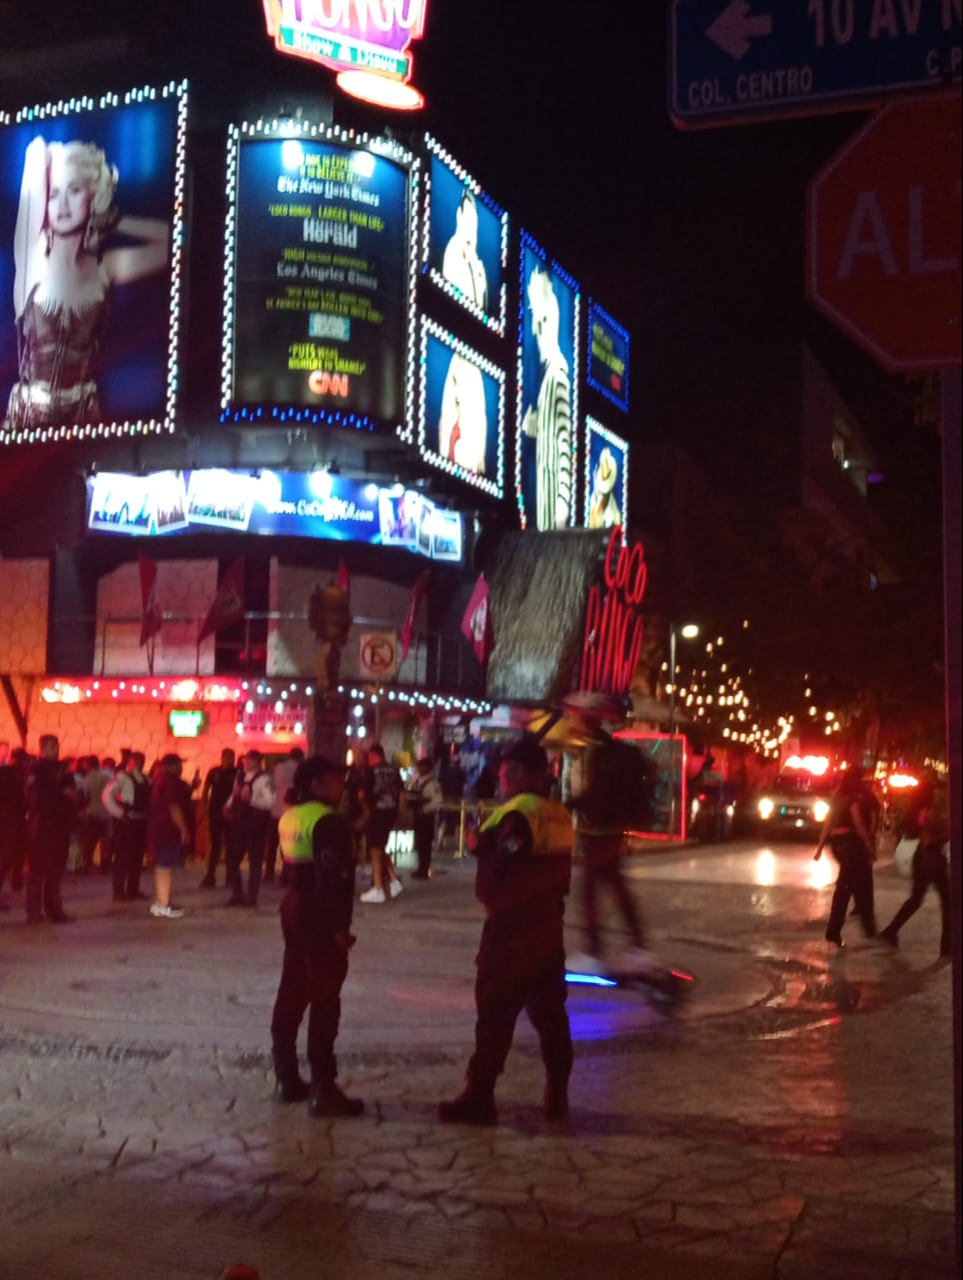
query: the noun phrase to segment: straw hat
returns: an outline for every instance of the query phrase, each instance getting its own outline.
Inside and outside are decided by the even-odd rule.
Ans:
[[[599,492],[607,494],[613,491],[617,480],[618,472],[618,467],[612,451],[606,446],[601,453],[597,467],[596,476],[596,484]]]

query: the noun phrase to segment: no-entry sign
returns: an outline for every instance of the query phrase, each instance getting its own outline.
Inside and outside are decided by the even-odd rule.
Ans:
[[[393,630],[387,632],[370,632],[362,633],[359,638],[359,668],[362,679],[389,679],[398,673],[398,636]]]
[[[956,92],[891,105],[883,109],[832,158],[809,186],[807,206],[807,289],[809,301],[890,372],[920,371],[961,364],[961,97]]]

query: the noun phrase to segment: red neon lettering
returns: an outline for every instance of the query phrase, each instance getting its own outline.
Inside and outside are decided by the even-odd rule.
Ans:
[[[608,544],[604,564],[605,599],[599,586],[593,586],[588,593],[580,686],[585,690],[623,693],[628,689],[639,663],[644,633],[643,619],[636,611],[644,596],[647,583],[647,567],[642,543],[638,543],[630,550],[623,544],[621,528],[614,528]]]
[[[597,629],[600,621],[601,605],[599,588],[592,586],[589,592],[587,604],[581,677],[581,688],[591,690],[595,688]]]

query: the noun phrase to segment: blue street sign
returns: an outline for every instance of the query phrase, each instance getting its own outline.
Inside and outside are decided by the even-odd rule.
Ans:
[[[894,93],[938,87],[961,80],[961,0],[673,0],[670,21],[670,114],[680,127],[693,128],[766,118],[859,108]]]

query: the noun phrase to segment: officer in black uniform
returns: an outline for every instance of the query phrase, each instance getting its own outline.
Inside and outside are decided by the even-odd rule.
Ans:
[[[354,896],[355,856],[351,828],[338,808],[344,786],[345,768],[315,755],[299,763],[288,799],[290,806],[279,821],[279,841],[284,862],[285,895],[280,910],[285,947],[282,972],[271,1024],[277,1099],[285,1103],[309,1099],[309,1113],[314,1117],[357,1116],[363,1111],[363,1101],[347,1097],[336,1085],[337,1066],[334,1051],[340,1016],[340,992],[348,972],[348,953],[356,940],[350,932]],[[311,1072],[310,1090],[299,1074],[296,1042],[298,1030],[306,1008],[309,1012],[307,1054]]]
[[[75,919],[64,911],[61,896],[61,884],[68,858],[72,824],[80,806],[80,798],[72,774],[59,760],[59,739],[52,734],[40,737],[40,756],[30,769],[26,778],[27,826],[30,839],[30,859],[26,887],[26,915],[28,924],[40,923],[45,918],[55,924],[71,923]]]
[[[476,1048],[468,1068],[465,1090],[455,1099],[438,1105],[442,1123],[497,1124],[494,1090],[510,1049],[517,1017],[524,1007],[538,1034],[546,1070],[545,1113],[549,1120],[566,1120],[568,1113],[568,1083],[574,1057],[567,1014],[563,931],[564,901],[570,887],[573,837],[571,817],[563,805],[544,796],[548,763],[543,748],[529,736],[507,749],[500,766],[500,786],[504,803],[481,825],[473,851],[477,857],[476,896],[485,907],[486,917],[476,964]]]
[[[841,933],[851,898],[867,939],[876,937],[873,876],[873,865],[876,860],[875,837],[879,806],[863,769],[851,765],[843,774],[831,801],[830,813],[825,822],[814,856],[818,861],[828,841],[839,866],[839,873],[833,896],[825,937],[829,943],[841,949],[844,945]]]

